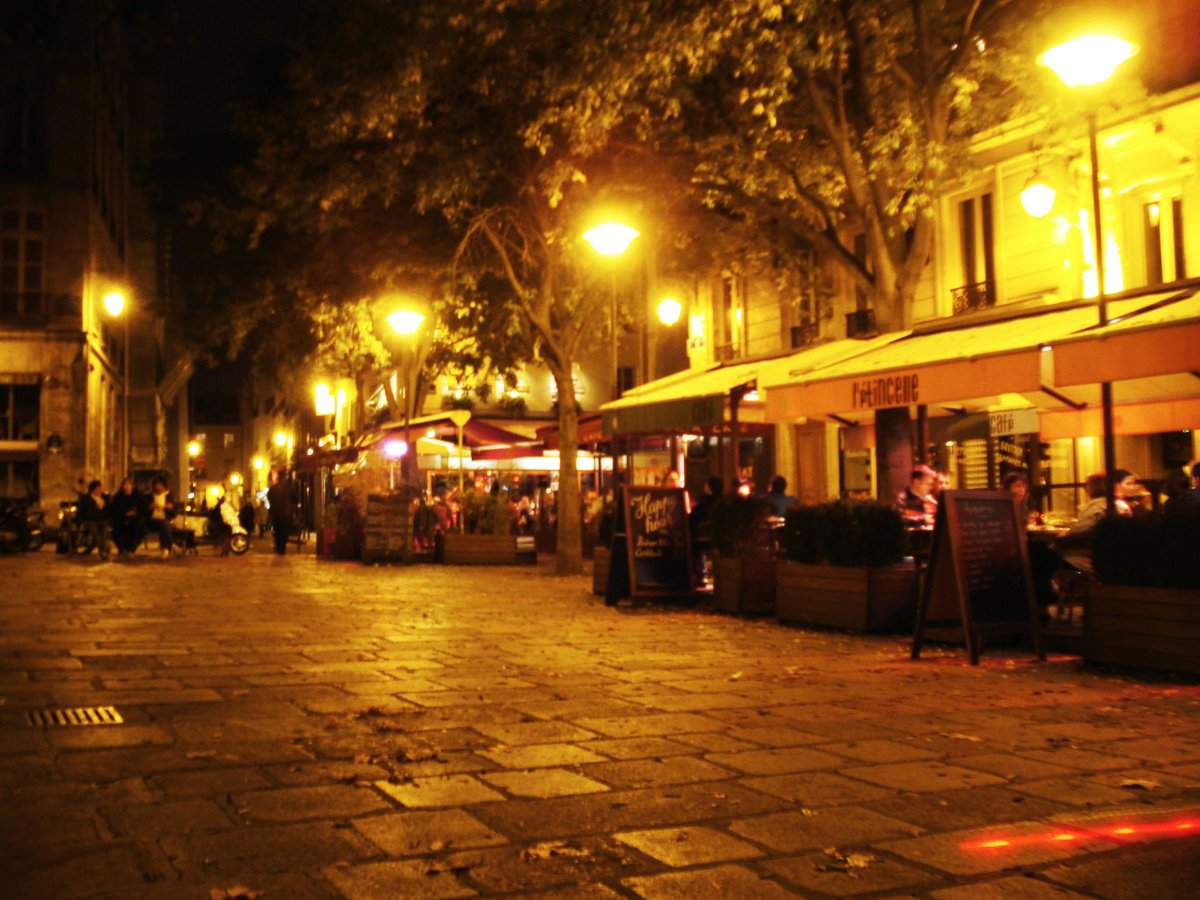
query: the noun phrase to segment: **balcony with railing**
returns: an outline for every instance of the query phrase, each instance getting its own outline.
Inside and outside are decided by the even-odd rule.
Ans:
[[[876,334],[876,326],[874,310],[869,308],[857,310],[846,315],[846,333],[848,338],[866,337]]]
[[[820,329],[819,322],[811,321],[790,327],[791,348],[795,349],[809,346],[815,343],[820,336]]]
[[[986,281],[968,284],[952,289],[953,315],[959,315],[993,307],[995,303],[995,291],[993,285]]]

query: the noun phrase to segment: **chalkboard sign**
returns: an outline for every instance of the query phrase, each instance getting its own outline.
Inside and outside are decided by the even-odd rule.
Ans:
[[[685,491],[681,488],[628,486],[623,489],[624,499],[624,528],[628,558],[631,596],[682,595],[691,593],[694,588]]]
[[[1030,632],[1040,659],[1044,658],[1024,524],[1018,501],[1010,493],[981,491],[945,491],[939,502],[929,566],[919,607],[912,656],[918,659],[925,629],[962,625],[971,663],[977,665],[982,642],[989,633]]]

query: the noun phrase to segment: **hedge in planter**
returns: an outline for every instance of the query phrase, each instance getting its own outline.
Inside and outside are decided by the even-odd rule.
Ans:
[[[512,512],[503,496],[471,490],[464,495],[463,510],[466,533],[448,532],[443,537],[443,561],[448,564],[459,565],[515,564],[517,560],[517,538],[512,532]]]
[[[864,631],[900,631],[912,628],[917,598],[917,573],[914,565],[901,563],[908,549],[908,537],[900,514],[887,505],[859,501],[838,501],[798,508],[788,513],[780,539],[783,558],[778,567],[776,613],[781,620]]]
[[[755,614],[772,614],[775,610],[775,561],[772,557],[769,532],[766,520],[769,511],[763,500],[732,493],[721,496],[713,505],[711,519],[714,552],[713,565],[713,606],[722,611]]]
[[[1200,543],[1200,511],[1188,510],[1165,515],[1106,518],[1096,525],[1093,544],[1094,570],[1099,582],[1090,586],[1084,612],[1083,655],[1085,661],[1200,674],[1200,567],[1195,559]]]

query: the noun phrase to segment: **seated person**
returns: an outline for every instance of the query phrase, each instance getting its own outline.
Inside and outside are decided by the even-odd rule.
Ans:
[[[1021,471],[1014,470],[1005,475],[1002,482],[1002,491],[1011,494],[1018,500],[1022,521],[1028,522],[1030,513],[1028,498],[1029,488],[1027,476]]]
[[[767,492],[761,497],[765,501],[772,516],[784,517],[789,510],[798,506],[798,499],[786,493],[787,483],[786,479],[780,475],[776,475],[770,480]]]
[[[1055,549],[1075,565],[1090,570],[1090,554],[1092,543],[1092,535],[1097,523],[1107,516],[1106,477],[1103,473],[1097,473],[1088,477],[1085,483],[1085,490],[1089,498],[1078,510],[1076,523],[1055,543]],[[1125,469],[1115,469],[1113,475],[1113,483],[1115,510],[1117,515],[1132,516],[1132,510],[1124,498],[1126,487],[1136,489],[1136,482],[1133,475]]]
[[[133,480],[127,477],[122,480],[119,491],[112,497],[108,506],[109,514],[112,525],[112,535],[120,557],[132,557],[144,537],[144,497],[135,490]]]
[[[938,478],[937,471],[926,465],[916,465],[911,473],[909,485],[896,496],[893,506],[900,512],[907,526],[920,526],[932,524],[937,508],[937,499],[932,495]]]
[[[157,475],[153,480],[151,492],[147,498],[148,518],[146,523],[148,531],[157,534],[160,552],[163,558],[170,557],[172,540],[170,523],[176,512],[175,501],[167,486],[166,478]]]

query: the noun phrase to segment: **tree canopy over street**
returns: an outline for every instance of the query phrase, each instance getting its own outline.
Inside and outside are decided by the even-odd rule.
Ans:
[[[258,272],[265,299],[231,318],[240,337],[275,342],[269,323],[289,309],[303,313],[304,335],[278,354],[305,354],[349,373],[382,382],[393,359],[370,335],[379,297],[399,291],[423,301],[437,323],[432,365],[482,373],[510,371],[525,360],[545,364],[561,398],[573,397],[573,366],[608,336],[605,294],[581,234],[599,203],[617,197],[713,214],[771,255],[784,270],[805,251],[840,266],[872,301],[880,329],[903,327],[933,247],[933,199],[965,170],[971,136],[1020,109],[1016,75],[1032,65],[1022,37],[1041,0],[742,0],[717,4],[694,0],[577,3],[572,0],[363,0],[343,9],[314,2],[306,28],[291,45],[284,98],[254,119],[255,162],[241,172],[239,202],[214,206],[223,231],[277,256]],[[560,572],[579,571],[576,403],[559,402],[562,471],[558,507]]]

